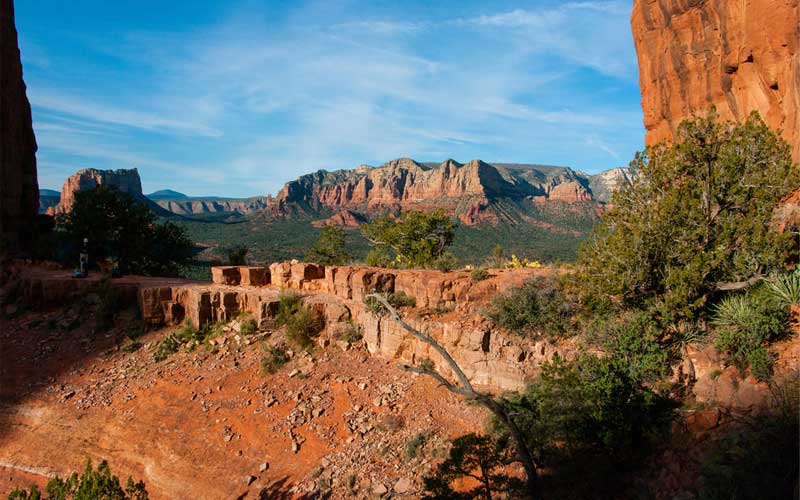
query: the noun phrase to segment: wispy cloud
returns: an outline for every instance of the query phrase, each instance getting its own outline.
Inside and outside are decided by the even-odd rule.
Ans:
[[[213,24],[191,23],[171,32],[120,26],[112,40],[98,49],[105,65],[114,60],[114,69],[87,82],[77,77],[95,69],[79,52],[53,59],[49,69],[32,67],[29,89],[43,169],[76,161],[76,167],[139,167],[146,185],[241,196],[274,192],[283,182],[317,168],[347,168],[363,163],[378,164],[398,156],[415,156],[422,160],[483,158],[498,161],[548,162],[597,169],[630,154],[642,137],[636,78],[626,1],[570,2],[534,9],[489,10],[488,4],[476,3],[459,10],[465,15],[425,17],[429,9],[407,9],[420,17],[366,3],[343,3],[334,15],[326,2],[311,1],[286,7],[258,6],[251,2],[237,3],[231,15],[220,15]],[[50,74],[67,75],[62,81],[49,78]]]

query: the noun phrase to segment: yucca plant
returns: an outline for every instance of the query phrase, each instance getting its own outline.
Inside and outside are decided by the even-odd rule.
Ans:
[[[724,327],[740,328],[748,323],[749,319],[755,313],[752,301],[748,295],[731,295],[721,300],[721,302],[714,307],[711,321],[715,326]]]
[[[774,297],[786,305],[791,305],[800,306],[800,269],[795,269],[792,273],[788,273],[772,276],[767,282],[768,288]]]

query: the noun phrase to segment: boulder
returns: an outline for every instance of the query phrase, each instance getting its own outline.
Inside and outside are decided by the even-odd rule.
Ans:
[[[244,286],[265,286],[269,284],[268,276],[265,267],[256,267],[240,266],[238,269],[240,276],[240,284]]]

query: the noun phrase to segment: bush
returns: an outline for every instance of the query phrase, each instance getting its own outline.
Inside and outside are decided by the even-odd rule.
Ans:
[[[390,254],[394,253],[398,264],[405,267],[432,267],[438,265],[445,266],[452,263],[452,259],[444,256],[446,249],[452,244],[456,226],[450,219],[445,210],[439,209],[429,212],[413,211],[405,212],[397,221],[388,216],[383,216],[368,224],[362,225],[362,233],[376,248],[377,253],[368,258],[368,262],[386,262],[394,260]]]
[[[356,324],[351,320],[347,320],[337,324],[335,331],[335,338],[342,340],[350,344],[352,344],[362,339],[362,335],[360,326]]]
[[[64,258],[76,263],[85,238],[89,239],[88,248],[90,258],[94,263],[106,259],[116,260],[120,272],[150,275],[177,275],[181,268],[192,259],[192,244],[181,227],[169,222],[157,224],[156,217],[148,207],[131,196],[112,187],[100,187],[91,190],[76,192],[73,206],[70,213],[57,216],[57,230],[65,239],[69,247]]]
[[[251,335],[258,331],[259,327],[258,323],[250,314],[244,313],[246,314],[241,314],[236,318],[240,323],[240,334],[245,335]]]
[[[768,288],[762,286],[748,292],[727,296],[713,308],[712,324],[717,328],[716,349],[727,354],[729,362],[744,372],[749,366],[752,374],[760,380],[769,380],[771,375],[772,360],[767,348],[769,343],[780,338],[787,332],[789,313],[787,306],[782,304],[771,295]]]
[[[97,291],[99,299],[97,313],[97,321],[98,327],[102,330],[106,330],[113,326],[115,316],[119,307],[119,297],[117,291],[113,286],[109,277],[105,276],[101,279]]]
[[[631,377],[627,362],[617,358],[585,355],[570,363],[556,357],[553,362],[543,364],[541,376],[520,395],[502,401],[525,435],[530,447],[539,457],[542,466],[552,472],[543,478],[551,498],[605,498],[621,491],[619,482],[628,471],[637,467],[650,450],[669,430],[674,413],[674,403],[644,387]],[[495,421],[495,432],[505,435],[505,428]]]
[[[154,360],[158,362],[162,361],[178,351],[183,346],[187,350],[191,351],[201,344],[206,344],[208,340],[220,334],[221,332],[221,325],[217,324],[210,324],[206,325],[199,331],[187,320],[175,331],[170,333],[157,344],[154,354]]]
[[[323,328],[321,321],[309,308],[302,304],[301,298],[298,294],[282,292],[279,297],[278,313],[276,319],[277,327],[286,326],[286,338],[301,348],[306,349],[310,348],[313,343],[312,338],[317,335]]]
[[[478,282],[482,281],[489,278],[491,276],[490,275],[487,270],[483,269],[475,269],[470,274],[473,281]]]
[[[410,307],[416,307],[416,299],[402,291],[397,291],[385,295],[388,303],[395,308]],[[384,311],[384,306],[378,300],[373,297],[369,297],[364,300],[367,307],[373,314],[382,314]]]
[[[654,310],[667,323],[703,316],[720,283],[742,281],[784,266],[787,255],[796,252],[793,235],[770,230],[772,214],[777,202],[800,185],[800,172],[792,162],[789,146],[772,132],[754,112],[744,123],[717,123],[714,112],[708,117],[683,122],[679,128],[675,144],[654,146],[637,155],[631,165],[639,174],[632,184],[615,192],[612,201],[613,208],[606,213],[595,233],[582,247],[579,259],[580,277],[588,295],[609,296],[615,305]]]
[[[430,266],[440,271],[444,272],[448,272],[458,267],[458,260],[451,252],[445,252],[435,259]]]
[[[557,278],[537,276],[525,283],[522,287],[516,288],[494,299],[487,315],[495,324],[521,336],[542,335],[550,335],[557,336],[567,334],[576,323],[575,318],[578,312],[577,300],[568,292],[563,282]]]
[[[594,333],[595,338],[606,353],[620,360],[626,368],[631,379],[639,383],[653,383],[671,374],[671,363],[677,359],[677,353],[671,353],[667,346],[662,345],[659,340],[663,329],[647,313],[640,311],[630,311],[617,318],[610,319]]]
[[[46,496],[43,496],[36,486],[32,486],[30,490],[24,490],[16,489],[9,494],[8,500],[99,500],[148,500],[148,494],[142,481],[135,483],[129,476],[124,489],[120,484],[119,480],[116,476],[112,476],[108,465],[105,460],[100,463],[96,471],[92,468],[91,460],[87,459],[86,469],[79,477],[76,472],[69,476],[66,480],[56,477],[50,480],[45,488]]]
[[[800,305],[800,268],[797,268],[791,273],[778,274],[770,278],[767,282],[770,291],[774,297],[782,303],[788,306],[795,305]]]
[[[319,238],[305,255],[305,260],[323,265],[342,265],[349,261],[351,257],[346,251],[345,238],[345,231],[341,227],[331,226],[327,226],[323,230]]]
[[[707,461],[702,466],[699,491],[697,497],[702,500],[759,499],[797,498],[798,471],[800,467],[800,436],[798,432],[800,424],[796,403],[777,412],[763,413],[745,420],[740,428],[734,430],[724,437]]]
[[[406,456],[408,459],[412,459],[416,458],[429,440],[432,436],[432,431],[423,431],[414,436],[411,440],[408,441],[406,447]]]
[[[224,247],[222,251],[226,259],[227,265],[234,266],[243,266],[247,265],[247,256],[250,250],[246,247],[241,245],[233,245],[235,246]]]
[[[282,346],[271,346],[266,349],[266,354],[261,360],[262,372],[265,374],[273,374],[280,370],[280,368],[288,362],[289,358],[285,348]]]

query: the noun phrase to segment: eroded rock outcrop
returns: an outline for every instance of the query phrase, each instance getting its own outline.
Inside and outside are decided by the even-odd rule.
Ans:
[[[100,170],[91,168],[81,170],[69,177],[62,186],[60,201],[49,213],[54,214],[66,213],[70,211],[74,203],[75,193],[93,189],[102,186],[108,187],[112,186],[122,192],[127,193],[135,197],[143,197],[140,177],[137,169]]]
[[[13,0],[0,0],[0,240],[13,252],[25,248],[29,243],[28,238],[31,234],[32,221],[38,213],[39,199],[36,158],[37,146],[32,125],[31,109],[26,93],[15,23]]]
[[[648,144],[672,140],[679,122],[693,114],[705,114],[713,104],[722,118],[741,121],[753,110],[757,110],[771,128],[783,130],[783,136],[791,145],[795,160],[800,160],[800,55],[797,50],[800,39],[800,8],[797,0],[756,1],[704,0],[634,0],[631,22],[638,57],[643,112]]]

